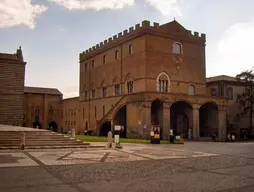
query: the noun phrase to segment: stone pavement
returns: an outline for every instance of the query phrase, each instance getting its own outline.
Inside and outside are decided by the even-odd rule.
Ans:
[[[22,152],[0,152],[0,190],[6,192],[28,192],[41,191],[45,192],[49,191],[64,192],[103,192],[119,191],[134,192],[149,191],[153,192],[184,191],[192,192],[207,191],[223,191],[227,192],[250,191],[254,191],[254,143],[208,143],[188,142],[183,145],[152,145],[124,144],[124,150],[108,149],[102,149],[44,150],[38,151],[34,150],[30,150]]]

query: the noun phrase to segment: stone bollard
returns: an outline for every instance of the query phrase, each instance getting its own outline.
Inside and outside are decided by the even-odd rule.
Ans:
[[[25,132],[23,132],[21,133],[20,142],[20,149],[23,150],[25,149]]]
[[[72,132],[72,137],[75,138],[75,129],[73,127],[71,134]]]
[[[112,148],[112,132],[110,130],[108,133],[108,148]]]

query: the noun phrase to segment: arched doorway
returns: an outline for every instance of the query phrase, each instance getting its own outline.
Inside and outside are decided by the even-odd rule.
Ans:
[[[179,135],[184,138],[188,138],[188,132],[190,128],[192,131],[192,126],[193,109],[191,104],[184,101],[179,101],[177,102],[172,104],[171,108],[170,109],[170,119],[171,129],[173,129],[174,136],[175,135]]]
[[[124,129],[125,130],[121,131],[120,136],[122,138],[126,138],[127,136],[126,118],[126,105],[122,106],[115,114],[113,120],[113,125],[119,125],[124,127]]]
[[[111,122],[107,121],[108,122],[103,123],[102,127],[101,125],[99,136],[107,137],[109,131],[111,131]]]
[[[219,122],[218,115],[219,109],[217,105],[214,103],[210,102],[202,105],[199,110],[199,123],[200,133],[200,137],[212,137],[212,133],[213,135],[215,133],[218,137],[218,128]]]
[[[37,128],[38,127],[40,129],[42,129],[41,123],[38,121],[34,121],[36,122],[33,122],[32,126],[33,124],[33,128]]]
[[[56,132],[58,131],[58,126],[56,122],[54,121],[50,121],[52,122],[48,123],[48,128],[53,131]]]
[[[159,126],[160,128],[160,138],[162,141],[163,137],[163,102],[161,100],[157,99],[152,102],[150,112],[151,110],[151,125],[154,126]]]

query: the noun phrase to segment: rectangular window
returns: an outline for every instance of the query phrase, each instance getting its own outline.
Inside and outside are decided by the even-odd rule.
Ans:
[[[129,54],[132,54],[132,45],[129,45]]]
[[[76,109],[74,109],[74,116],[76,116]]]
[[[76,122],[74,121],[73,123],[75,127],[76,123]]]
[[[105,116],[105,106],[103,104],[103,116]]]
[[[102,97],[107,97],[107,87],[103,87],[102,90]]]
[[[114,84],[114,94],[115,96],[119,96],[120,94],[120,84],[116,84],[115,86]]]
[[[95,119],[97,115],[97,110],[95,105]]]
[[[85,111],[83,107],[83,119],[85,116]]]
[[[115,53],[115,58],[117,61],[118,57],[118,50],[116,50]]]
[[[106,55],[104,55],[103,58],[103,63],[104,65],[107,61]]]
[[[85,71],[87,71],[88,65],[89,64],[85,63]]]

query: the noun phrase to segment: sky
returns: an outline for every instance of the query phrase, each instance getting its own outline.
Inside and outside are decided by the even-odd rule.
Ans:
[[[162,24],[172,21],[174,17],[181,24],[189,30],[201,32],[207,34],[206,59],[206,77],[225,74],[224,75],[234,76],[242,71],[252,69],[254,65],[254,52],[252,46],[254,43],[254,14],[253,10],[254,4],[253,0],[180,0],[0,0],[0,52],[9,53],[14,53],[19,46],[22,46],[23,54],[27,63],[26,68],[25,86],[31,86],[48,87],[57,88],[63,93],[65,98],[77,96],[79,91],[79,53],[80,53],[106,39],[145,20]]]

